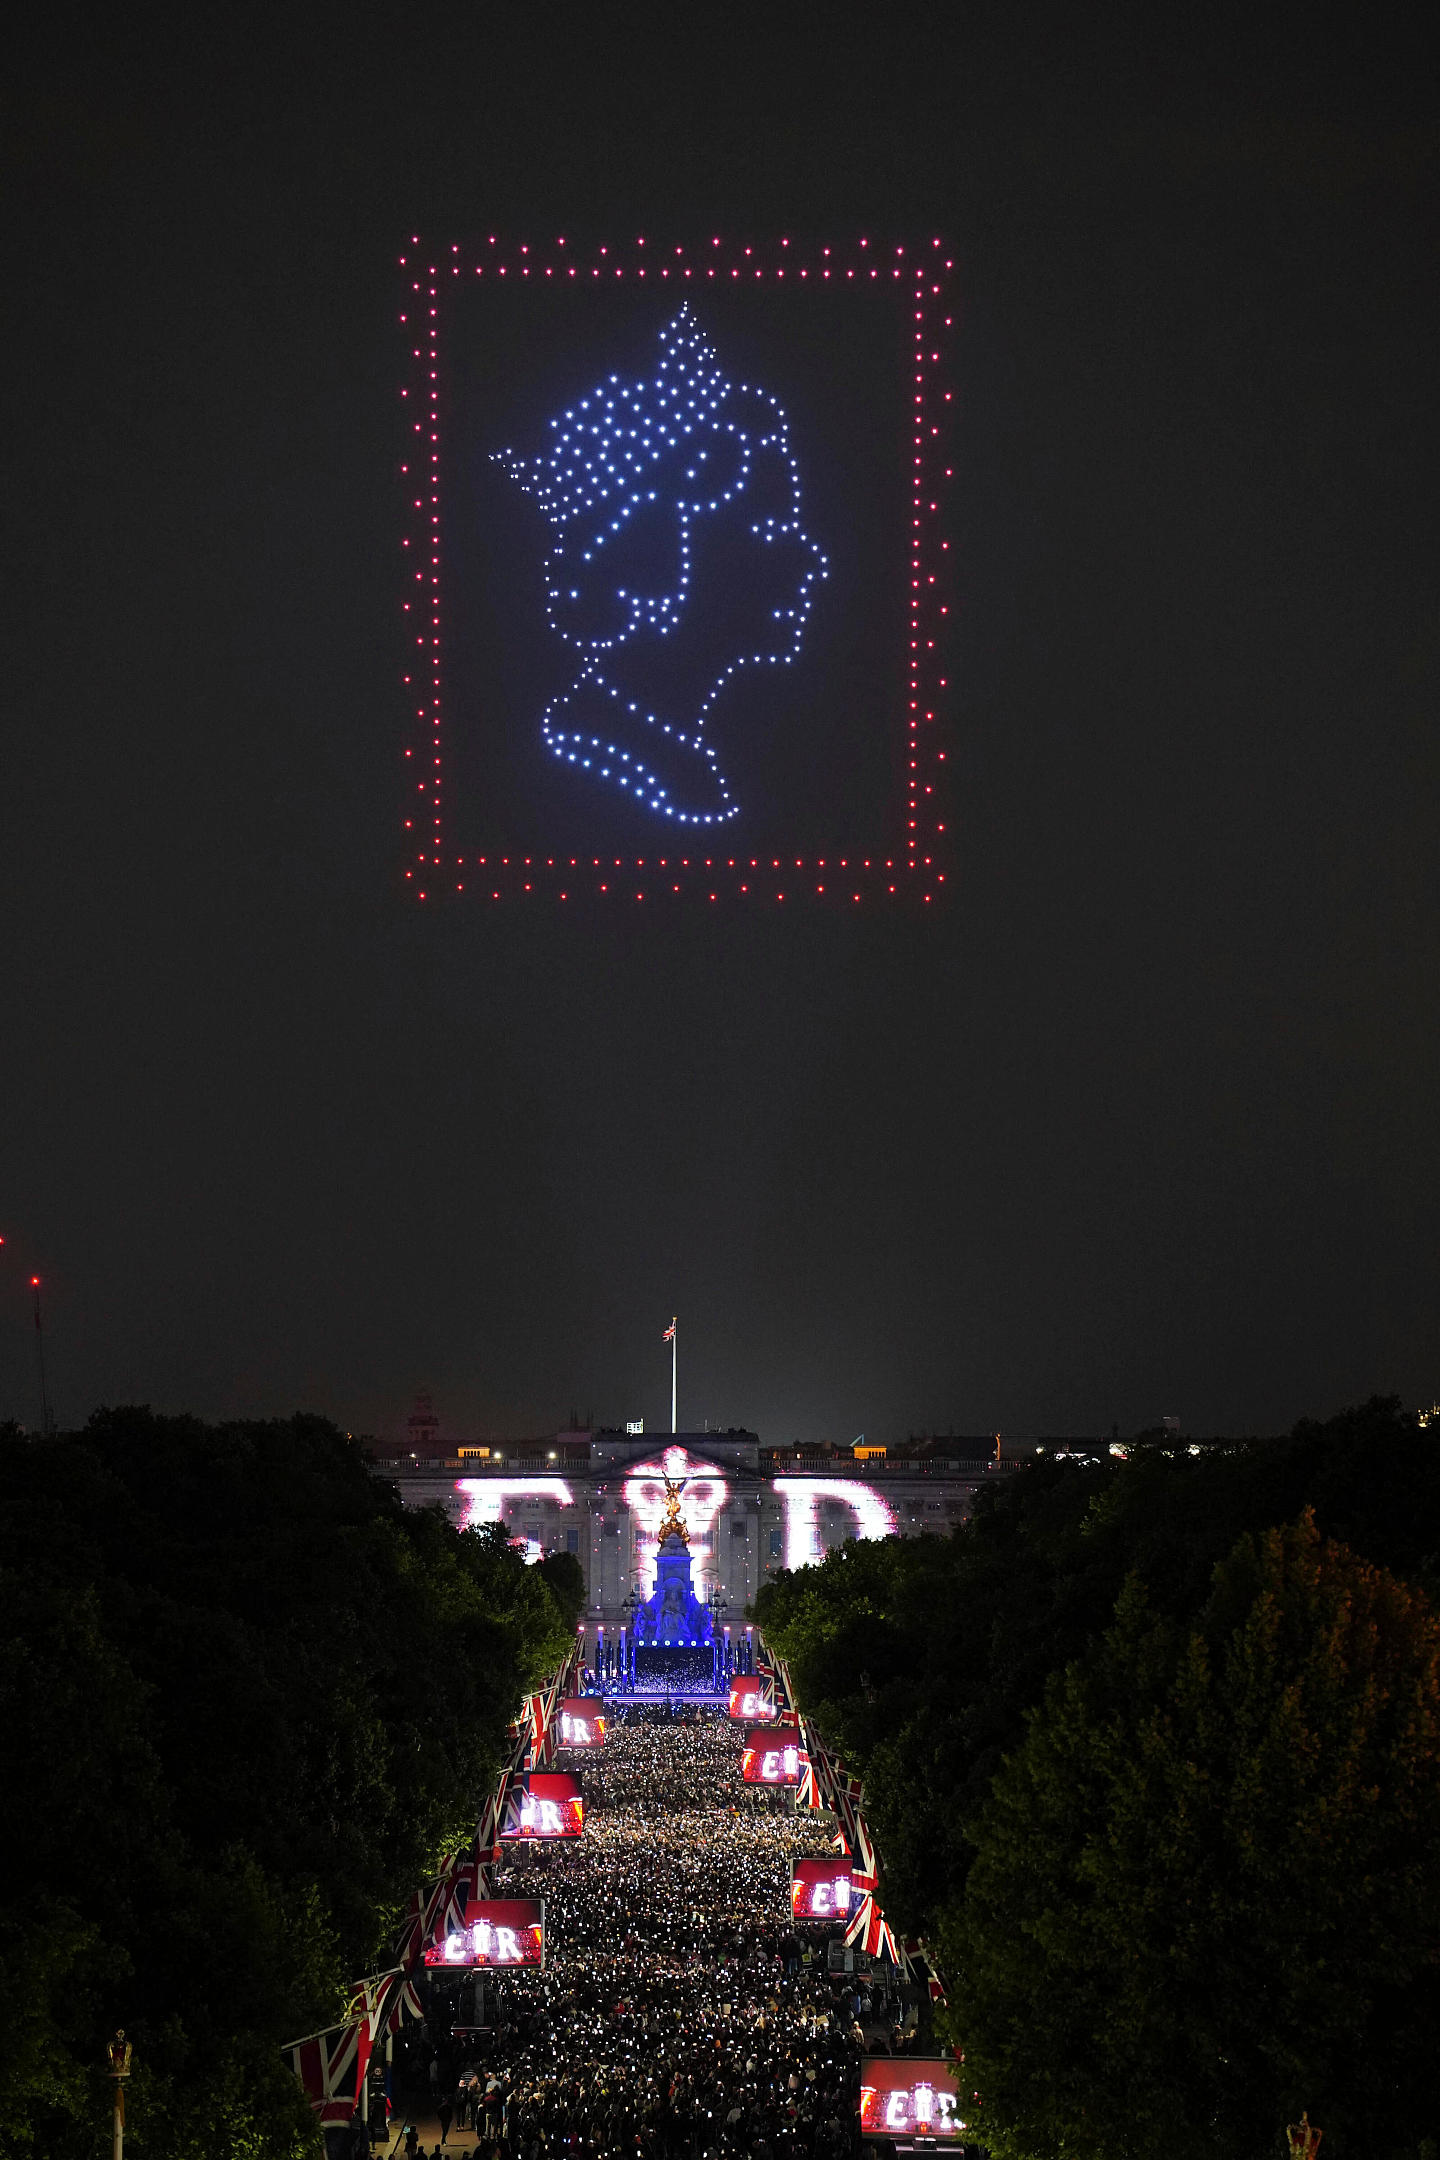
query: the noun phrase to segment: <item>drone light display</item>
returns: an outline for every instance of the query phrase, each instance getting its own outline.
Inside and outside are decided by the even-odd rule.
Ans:
[[[659,334],[661,357],[653,379],[625,384],[613,376],[549,423],[554,438],[532,459],[508,450],[493,453],[522,488],[535,496],[553,531],[547,570],[547,613],[551,630],[584,657],[578,675],[542,714],[542,735],[552,755],[598,781],[612,784],[676,827],[705,828],[727,824],[739,814],[706,727],[718,701],[745,667],[792,663],[799,655],[816,583],[826,575],[825,556],[802,530],[800,476],[778,400],[726,378],[687,300]],[[758,514],[748,523],[751,536],[771,549],[788,540],[804,554],[792,589],[770,613],[757,648],[724,661],[691,715],[665,714],[630,696],[618,649],[638,640],[671,638],[686,620],[694,574],[692,532],[697,520],[717,515],[753,491],[759,462],[768,458],[778,484],[781,515]],[[648,579],[627,565],[625,542],[647,523],[661,525],[659,575]]]
[[[545,1959],[545,1907],[543,1901],[503,1900],[470,1900],[463,1929],[453,1929],[423,1953],[426,1966],[456,1969],[529,1966],[543,1967]]]
[[[472,245],[409,242],[401,253],[403,650],[406,888],[426,904],[463,894],[490,904],[533,896],[633,904],[935,901],[947,886],[945,701],[950,549],[942,522],[955,397],[947,378],[953,263],[940,240],[834,244],[634,241],[582,249],[561,238],[531,245],[491,235]],[[847,518],[811,508],[817,462],[823,477],[883,428],[896,484],[883,600],[870,606],[890,659],[821,675],[816,650],[867,616],[867,566],[849,563],[844,593],[831,590],[835,551],[849,541]],[[827,369],[775,384],[788,328],[840,300],[866,336],[888,339],[884,407],[798,423],[797,399],[824,400]],[[519,549],[497,545],[478,569],[476,473],[483,464],[532,507],[536,606],[490,596],[497,551],[506,576]],[[829,799],[851,753],[825,732],[840,682],[884,745],[842,818]],[[480,595],[513,637],[565,657],[561,675],[534,658],[535,696],[475,659]],[[515,380],[546,375],[548,407],[528,407],[503,374],[516,323],[553,322],[543,370],[514,365]],[[798,710],[810,732],[787,766],[771,746]],[[564,780],[564,797],[547,795],[539,764]],[[766,677],[795,687],[765,706]],[[717,589],[736,618],[715,629]],[[748,613],[734,600],[743,556]],[[773,797],[753,775],[783,773]]]

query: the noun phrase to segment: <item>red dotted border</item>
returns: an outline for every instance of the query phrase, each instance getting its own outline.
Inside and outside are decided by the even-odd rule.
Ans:
[[[410,365],[400,391],[404,428],[400,475],[405,506],[403,614],[406,660],[402,674],[410,715],[404,752],[406,775],[406,889],[422,902],[464,894],[493,902],[540,893],[565,901],[592,895],[634,902],[683,898],[856,903],[868,898],[933,901],[944,893],[948,852],[941,703],[944,633],[948,627],[947,540],[941,537],[942,502],[951,471],[944,463],[954,390],[945,386],[953,265],[940,238],[919,246],[858,240],[843,248],[711,242],[700,245],[635,243],[625,249],[572,250],[562,237],[546,248],[489,240],[472,247],[427,248],[416,236],[401,255],[401,316]],[[889,855],[697,855],[573,857],[543,854],[460,855],[448,844],[444,806],[441,500],[441,361],[445,298],[462,278],[636,278],[691,287],[721,278],[887,285],[906,301],[905,333],[913,371],[912,466],[903,843]]]

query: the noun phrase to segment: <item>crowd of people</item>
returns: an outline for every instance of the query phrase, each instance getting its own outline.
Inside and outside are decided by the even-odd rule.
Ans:
[[[497,1876],[495,1896],[544,1897],[548,1956],[544,1971],[516,1971],[485,1985],[483,2030],[456,2035],[438,1994],[426,2027],[408,2029],[398,2055],[392,2149],[431,2153],[412,2126],[418,2113],[441,2124],[444,2152],[468,2160],[818,2160],[844,2160],[856,2150],[860,2025],[899,2010],[870,1999],[870,1982],[827,1970],[827,1928],[792,1924],[789,1888],[791,1858],[826,1850],[824,1819],[791,1809],[790,1795],[756,1791],[740,1780],[740,1734],[718,1709],[612,1705],[604,1753],[576,1759],[588,1800],[586,1832],[577,1845],[519,1847]]]

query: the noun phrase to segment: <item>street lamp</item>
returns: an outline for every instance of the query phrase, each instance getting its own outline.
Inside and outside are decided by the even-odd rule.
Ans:
[[[118,2029],[107,2051],[108,2073],[114,2085],[113,2112],[113,2135],[112,2148],[113,2160],[122,2160],[125,2113],[125,2094],[124,2081],[130,2076],[132,2047],[126,2039],[124,2029]]]

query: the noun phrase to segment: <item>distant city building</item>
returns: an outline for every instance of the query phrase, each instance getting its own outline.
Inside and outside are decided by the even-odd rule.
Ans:
[[[407,1421],[407,1445],[410,1453],[420,1457],[433,1456],[439,1452],[440,1427],[429,1392],[421,1391]]]

